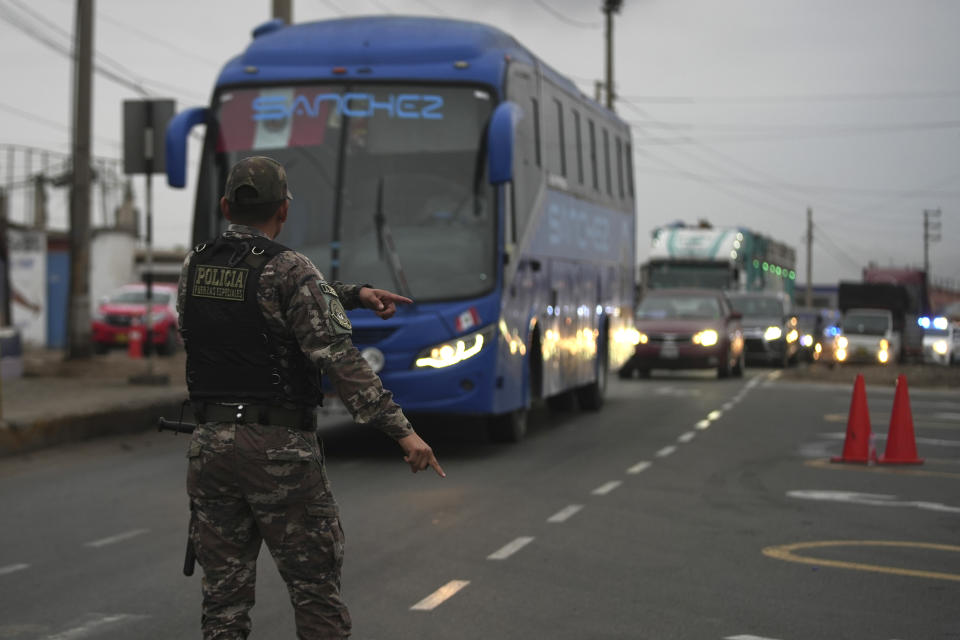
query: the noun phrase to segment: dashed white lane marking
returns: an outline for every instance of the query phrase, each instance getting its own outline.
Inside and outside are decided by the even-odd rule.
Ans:
[[[126,614],[115,614],[109,615],[93,614],[93,617],[81,625],[52,635],[45,636],[40,640],[78,640],[82,638],[88,638],[103,630],[103,628],[116,623],[144,619],[149,616]]]
[[[692,431],[683,434],[678,437],[677,441],[681,443],[688,443],[693,440],[696,434]]]
[[[5,575],[29,568],[30,564],[24,564],[16,564],[0,567],[0,575]]]
[[[638,474],[650,467],[652,463],[648,461],[641,461],[627,469],[625,473],[632,474]]]
[[[470,581],[464,580],[452,580],[434,592],[411,607],[411,610],[429,611],[435,608],[450,598],[465,587],[470,584]]]
[[[149,532],[149,529],[136,529],[105,538],[85,543],[85,546],[97,548],[113,544],[124,541],[143,534]]]
[[[571,504],[548,518],[546,522],[555,523],[560,523],[564,522],[580,511],[583,507],[583,505]]]
[[[677,446],[667,446],[661,449],[655,453],[655,456],[661,458],[669,456],[677,450]]]
[[[502,560],[507,558],[515,553],[534,540],[534,537],[519,537],[493,553],[489,555],[487,559],[492,560]]]
[[[776,640],[778,639],[745,634],[740,635],[726,637],[725,640]]]
[[[774,371],[769,374],[768,375],[768,379],[771,380],[776,380],[780,378],[782,374],[782,371]]]
[[[736,402],[734,401],[729,401],[722,406],[722,410],[725,411],[729,411],[735,406]]]
[[[707,419],[711,421],[715,421],[721,417],[722,415],[722,411],[718,410],[713,410],[715,411],[712,411],[708,414]]]
[[[610,481],[598,487],[591,492],[594,495],[605,495],[609,493],[614,490],[622,484],[622,481],[617,480],[613,481]]]
[[[697,429],[702,430],[708,429],[711,423],[710,420],[705,419],[700,421],[695,425]]]

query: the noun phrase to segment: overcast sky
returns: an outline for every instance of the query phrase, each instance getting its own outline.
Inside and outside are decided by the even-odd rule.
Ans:
[[[924,209],[940,209],[943,239],[930,245],[933,276],[960,280],[960,1],[948,0],[626,0],[615,26],[617,112],[633,125],[640,261],[647,255],[650,229],[670,221],[707,219],[717,226],[744,226],[772,236],[797,248],[798,282],[805,275],[805,210],[811,206],[814,219],[813,278],[818,284],[858,278],[863,264],[922,264]],[[178,109],[205,103],[221,65],[248,44],[252,27],[270,18],[271,0],[96,0],[95,48],[104,67],[137,80],[155,96],[176,98]],[[69,150],[73,67],[61,49],[71,45],[75,0],[0,0],[0,143],[25,145],[64,152]],[[604,70],[601,0],[293,0],[295,22],[377,13],[436,15],[480,21],[502,28],[590,94]],[[104,157],[121,157],[121,101],[141,97],[132,89],[102,75],[94,76],[94,153]],[[185,192],[169,189],[161,175],[154,180],[155,243],[159,248],[189,244],[195,163]],[[50,199],[53,223],[65,227],[65,196],[61,190]],[[0,182],[7,181],[6,157],[0,157]],[[134,181],[142,200],[143,177]]]

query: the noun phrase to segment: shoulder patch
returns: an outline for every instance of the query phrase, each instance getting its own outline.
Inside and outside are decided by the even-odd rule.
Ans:
[[[333,296],[337,298],[337,292],[330,284],[323,280],[319,278],[318,283],[321,290],[324,294]]]
[[[334,321],[341,327],[349,331],[352,330],[352,326],[341,303],[338,298],[334,298],[329,301],[330,309],[330,314]]]

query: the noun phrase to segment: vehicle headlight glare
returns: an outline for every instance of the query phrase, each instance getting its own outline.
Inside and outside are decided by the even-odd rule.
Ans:
[[[718,332],[712,329],[708,329],[699,332],[693,336],[693,343],[706,347],[712,346],[717,344],[719,337]]]
[[[485,345],[492,342],[493,325],[480,331],[422,350],[415,360],[415,367],[420,368],[430,367],[435,368],[442,368],[454,365],[472,357],[481,352]]]
[[[845,349],[843,348],[839,348],[836,352],[835,356],[838,361],[843,361],[847,358],[847,353]]]
[[[946,355],[948,348],[947,342],[944,340],[938,340],[932,344],[933,350],[938,354],[942,355]]]
[[[836,345],[838,349],[846,349],[848,345],[848,339],[844,336],[840,336],[836,338]]]
[[[777,326],[768,326],[764,333],[764,339],[767,341],[771,341],[779,339],[783,334],[782,329]]]
[[[801,346],[810,348],[809,347],[813,346],[813,337],[809,334],[805,334],[800,338],[800,342]]]
[[[886,350],[882,350],[878,352],[878,361],[883,364],[886,364],[889,360],[889,352]]]
[[[796,329],[791,329],[791,331],[787,334],[786,339],[788,343],[792,343],[798,340],[799,334]]]

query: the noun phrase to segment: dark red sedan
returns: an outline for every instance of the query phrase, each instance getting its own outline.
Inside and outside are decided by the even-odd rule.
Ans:
[[[620,378],[629,378],[637,374],[643,377],[648,376],[651,369],[716,369],[718,377],[742,376],[745,369],[741,314],[733,309],[722,291],[691,289],[660,289],[651,291],[646,295],[637,310],[636,327],[639,333],[634,354],[619,371]]]

